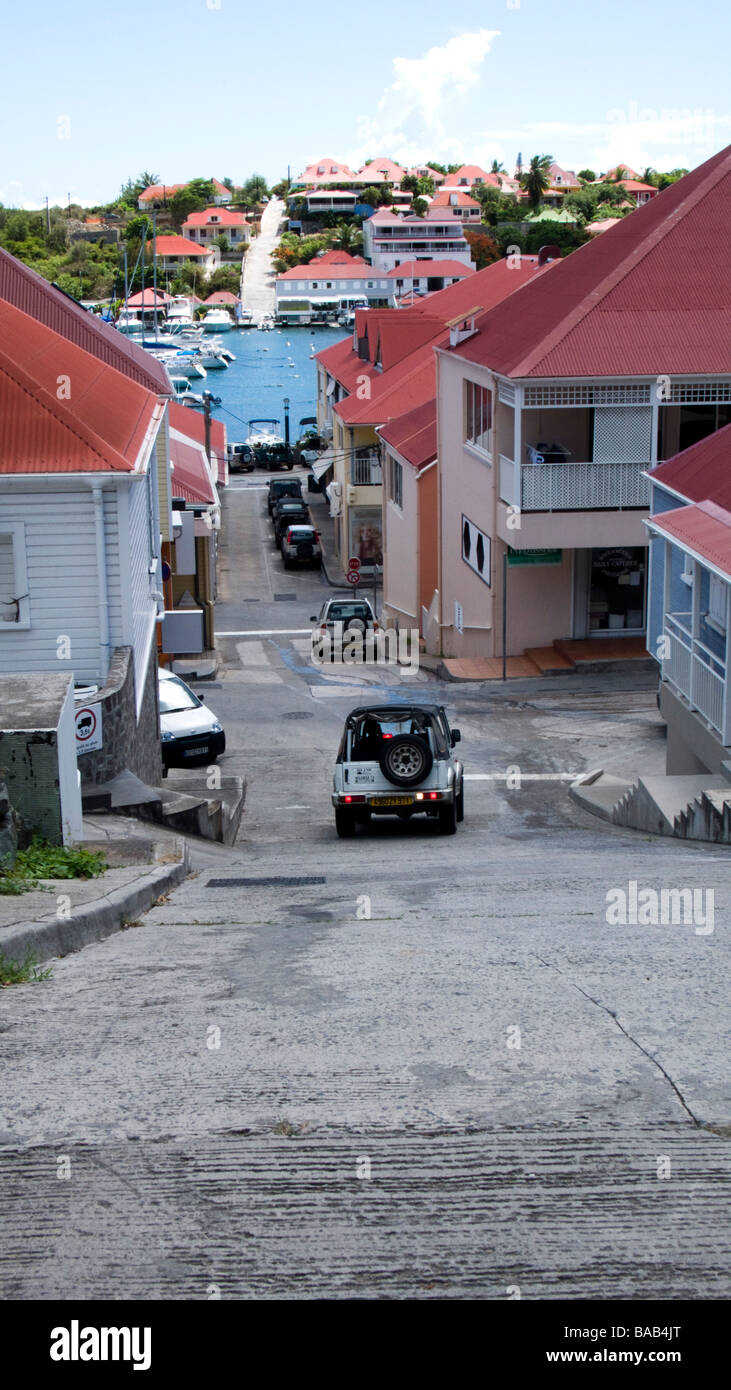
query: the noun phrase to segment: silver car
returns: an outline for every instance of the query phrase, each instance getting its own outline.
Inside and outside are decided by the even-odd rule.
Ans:
[[[395,815],[405,820],[420,813],[437,820],[443,834],[453,834],[464,817],[463,764],[451,751],[461,738],[460,730],[450,728],[444,707],[392,704],[359,707],[351,711],[346,720],[335,767],[332,798],[337,835],[344,837],[354,837],[358,824],[368,824],[373,815]]]

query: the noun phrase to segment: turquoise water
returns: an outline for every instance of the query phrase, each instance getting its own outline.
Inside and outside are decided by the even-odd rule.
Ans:
[[[209,371],[205,381],[193,383],[193,390],[207,389],[222,399],[222,405],[213,410],[213,416],[225,423],[229,442],[244,440],[248,431],[248,419],[257,417],[278,419],[283,433],[285,396],[290,400],[290,437],[293,443],[297,436],[300,417],[316,415],[317,366],[310,356],[347,336],[341,327],[324,327],[310,328],[298,327],[264,332],[254,329],[233,331],[220,340],[237,358],[226,371]]]

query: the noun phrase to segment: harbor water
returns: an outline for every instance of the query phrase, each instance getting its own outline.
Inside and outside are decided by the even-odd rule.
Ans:
[[[290,437],[293,443],[297,437],[300,418],[316,415],[317,372],[313,354],[348,336],[343,327],[317,327],[313,328],[297,327],[264,331],[249,329],[228,333],[221,341],[237,358],[225,371],[209,371],[205,381],[190,382],[197,393],[204,389],[221,398],[222,405],[213,409],[213,416],[225,424],[229,442],[244,440],[248,433],[248,421],[253,418],[269,418],[277,420],[283,433],[285,397],[289,399]]]

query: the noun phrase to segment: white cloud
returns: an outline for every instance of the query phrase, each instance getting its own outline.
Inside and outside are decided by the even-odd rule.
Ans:
[[[450,106],[462,100],[479,85],[482,65],[499,31],[481,30],[455,35],[440,47],[434,46],[418,59],[399,57],[393,59],[394,80],[380,98],[374,117],[361,119],[358,126],[358,147],[350,151],[348,163],[357,164],[374,155],[387,153],[395,158],[414,162],[430,156],[452,160],[464,157],[460,142],[447,135],[445,121]]]
[[[514,151],[521,150],[525,161],[536,153],[550,152],[565,167],[591,167],[602,173],[621,161],[640,171],[648,165],[662,172],[677,167],[693,168],[721,149],[728,140],[731,127],[731,115],[710,111],[670,108],[659,110],[640,107],[632,101],[626,107],[607,110],[604,121],[575,123],[557,121],[528,123],[508,129],[482,131],[475,158],[483,164],[488,152],[492,153],[497,143],[509,142]]]

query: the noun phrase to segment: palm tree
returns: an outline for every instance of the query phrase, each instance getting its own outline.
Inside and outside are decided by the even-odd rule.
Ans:
[[[340,221],[333,230],[333,237],[331,243],[332,249],[340,250],[353,254],[361,249],[363,242],[362,230],[353,224]]]
[[[493,159],[490,170],[491,173],[496,175],[501,173],[505,173],[505,167],[503,163]]]
[[[641,177],[641,181],[651,186],[654,182],[654,177],[655,171],[651,166],[647,166],[643,171]]]
[[[152,186],[158,186],[160,183],[160,176],[155,173],[151,173],[147,171],[143,171],[139,176],[137,182],[142,189]]]
[[[546,190],[550,183],[550,167],[553,162],[553,156],[546,154],[533,156],[522,180],[522,187],[528,192],[530,204],[533,209],[538,207]]]

